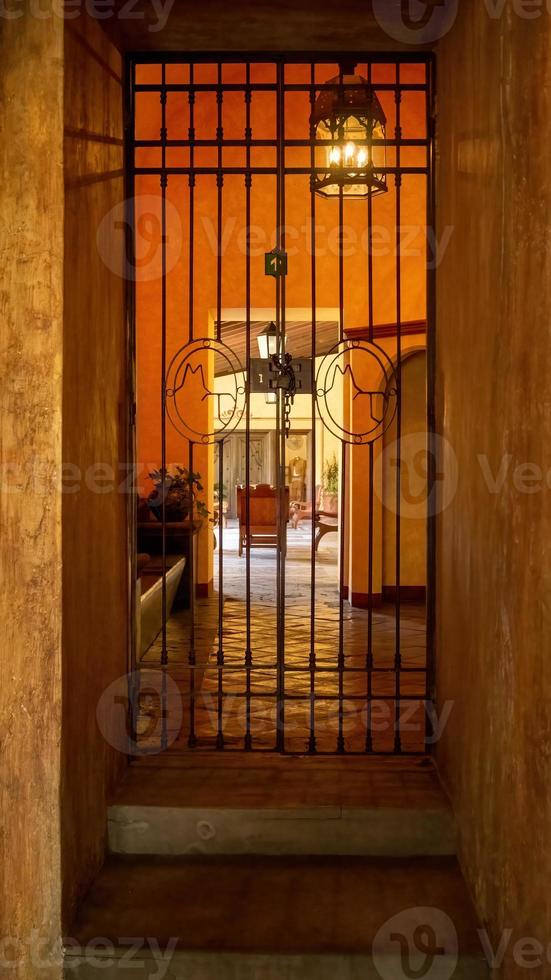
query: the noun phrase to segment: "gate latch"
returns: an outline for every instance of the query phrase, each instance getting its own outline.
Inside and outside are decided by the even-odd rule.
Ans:
[[[284,394],[284,412],[283,425],[285,438],[289,437],[291,425],[291,409],[294,402],[296,391],[296,378],[294,368],[292,364],[292,354],[286,353],[282,355],[273,354],[270,361],[272,370],[276,375],[276,387],[281,389]]]
[[[283,391],[285,403],[285,417],[284,424],[286,437],[290,430],[290,415],[291,407],[297,394],[312,394],[312,361],[308,358],[300,358],[294,359],[289,352],[282,355],[273,354],[269,360],[251,358],[250,385],[250,392],[255,393],[269,393],[279,390]]]

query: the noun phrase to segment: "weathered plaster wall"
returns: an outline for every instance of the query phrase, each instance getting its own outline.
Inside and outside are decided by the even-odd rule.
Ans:
[[[62,354],[63,174],[62,170],[63,38],[61,21],[56,17],[1,20],[0,30],[2,130],[0,140],[0,450],[1,461],[0,500],[1,549],[0,554],[0,621],[3,627],[0,648],[0,772],[2,827],[0,834],[1,897],[0,902],[0,936],[15,939],[1,950],[17,964],[7,972],[16,980],[30,980],[39,974],[32,956],[32,932],[37,938],[35,949],[45,960],[39,975],[46,980],[61,978],[61,968],[51,948],[60,934],[60,863],[59,824],[61,675],[61,503],[56,483],[61,458]]]
[[[551,180],[549,168],[551,20],[545,10],[527,20],[506,3],[502,17],[490,18],[485,3],[462,4],[458,22],[439,47],[438,208],[440,229],[453,225],[453,235],[438,272],[437,404],[439,429],[452,446],[459,465],[458,492],[438,520],[438,689],[440,701],[453,699],[453,713],[437,750],[439,764],[459,818],[462,862],[480,912],[498,941],[504,928],[514,930],[501,975],[507,978],[525,977],[528,970],[514,961],[513,943],[525,935],[549,943],[551,859],[550,841],[551,723],[550,535],[551,495],[546,477],[550,468],[551,266],[549,247]],[[530,977],[549,977],[550,964],[531,957]]]
[[[118,462],[126,459],[126,353],[122,256],[121,211],[108,216],[124,197],[122,125],[121,59],[96,22],[83,16],[65,25],[65,281],[64,291],[63,456],[66,469],[63,502],[63,846],[64,906],[67,917],[73,903],[103,860],[106,822],[106,801],[125,759],[109,742],[120,745],[124,710],[114,708],[112,727],[104,739],[96,723],[96,707],[103,691],[127,670],[128,580],[126,514],[129,494],[119,491],[125,475]],[[107,217],[107,233],[98,235],[98,230]]]

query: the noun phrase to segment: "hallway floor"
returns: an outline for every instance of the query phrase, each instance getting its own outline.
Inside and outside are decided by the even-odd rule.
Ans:
[[[320,545],[315,564],[315,643],[311,643],[311,527],[305,522],[296,530],[289,527],[286,569],[285,640],[285,751],[301,753],[307,749],[310,727],[310,695],[312,682],[316,698],[314,720],[317,752],[335,752],[339,723],[339,690],[342,694],[343,728],[347,752],[363,752],[366,746],[368,693],[372,751],[392,752],[395,747],[397,693],[400,699],[400,744],[404,752],[424,752],[426,635],[424,603],[401,603],[400,628],[397,632],[395,604],[384,604],[373,609],[371,632],[373,672],[365,671],[370,632],[368,611],[343,604],[343,635],[344,671],[338,669],[339,633],[339,591],[336,535],[326,535]],[[190,618],[187,612],[174,613],[167,626],[168,671],[181,692],[184,707],[183,718],[169,708],[169,740],[172,750],[187,750],[192,710],[198,749],[214,745],[220,722],[220,689],[222,693],[222,723],[225,749],[242,747],[248,714],[253,748],[268,751],[275,747],[277,706],[276,697],[276,549],[254,549],[251,553],[250,612],[251,668],[245,665],[247,622],[245,557],[238,557],[238,530],[234,523],[223,530],[223,670],[217,663],[219,612],[218,593],[196,602],[195,633],[195,690],[191,692],[188,660],[190,645]],[[153,666],[160,662],[161,642],[159,637],[145,656],[141,666]],[[397,671],[395,658],[397,634],[400,642],[401,664]],[[215,557],[215,589],[218,584],[218,551]],[[312,681],[311,657],[313,649],[316,667]]]
[[[110,803],[117,806],[198,807],[254,808],[275,806],[288,809],[312,807],[409,808],[427,811],[448,807],[434,767],[428,759],[344,756],[324,757],[308,756],[284,756],[277,754],[199,752],[167,752],[136,760],[129,768]]]

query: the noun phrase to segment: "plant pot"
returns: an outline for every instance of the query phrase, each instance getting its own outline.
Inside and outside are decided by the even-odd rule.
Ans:
[[[164,503],[165,521],[171,523],[182,522],[189,517],[191,509],[189,495],[178,488],[174,490],[170,489],[164,491]],[[147,500],[150,511],[158,521],[162,522],[163,518],[163,490],[157,487],[149,496]]]
[[[337,514],[338,510],[338,494],[325,491],[322,491],[320,498],[320,510],[331,513]]]

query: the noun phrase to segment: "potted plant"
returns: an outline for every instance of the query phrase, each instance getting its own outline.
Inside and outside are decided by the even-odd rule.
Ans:
[[[337,514],[338,510],[339,480],[339,466],[334,452],[332,457],[325,460],[322,476],[322,486],[320,502],[320,509],[325,512]]]
[[[200,474],[177,465],[172,473],[165,469],[156,470],[149,474],[155,487],[146,500],[151,511],[158,520],[162,522],[164,509],[166,522],[178,522],[183,521],[195,514],[200,518],[208,518],[209,512],[203,501],[198,496],[203,490]]]

